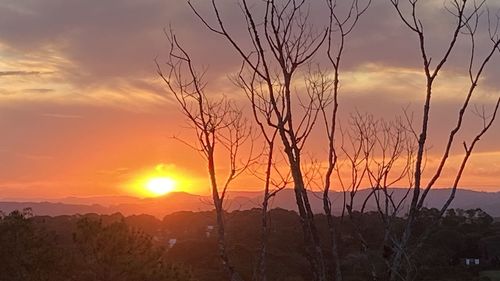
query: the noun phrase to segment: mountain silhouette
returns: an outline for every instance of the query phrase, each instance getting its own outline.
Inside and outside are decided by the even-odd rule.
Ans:
[[[32,208],[34,214],[54,216],[91,213],[108,214],[119,212],[126,216],[131,215],[147,214],[161,218],[169,214],[180,211],[207,211],[213,209],[210,196],[195,195],[184,192],[174,192],[164,196],[153,198],[138,198],[126,196],[71,197],[59,199],[45,200],[30,200],[7,201],[0,202],[0,210],[5,213],[18,209]],[[495,217],[500,217],[500,192],[483,192],[464,189],[459,189],[450,208],[472,209],[480,208]],[[229,193],[224,205],[228,211],[241,210],[246,210],[260,207],[262,200],[262,192],[254,191],[234,191]],[[295,197],[293,189],[284,189],[271,200],[271,208],[279,208],[296,211]],[[429,208],[440,207],[448,197],[451,189],[433,189],[429,194],[425,206]],[[321,213],[323,209],[321,197],[322,192],[309,192],[311,207],[315,213]],[[330,192],[334,213],[338,214],[342,211],[343,201],[343,194],[339,192]],[[365,189],[359,191],[353,205],[353,209],[359,209],[370,190]],[[404,195],[407,189],[395,188],[390,190],[394,199],[399,201]],[[367,201],[366,211],[376,210],[376,203],[373,198]],[[409,201],[407,200],[403,206],[401,215],[403,216]]]

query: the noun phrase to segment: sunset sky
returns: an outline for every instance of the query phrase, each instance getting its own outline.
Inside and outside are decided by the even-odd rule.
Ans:
[[[175,104],[156,73],[154,59],[163,60],[167,51],[163,29],[170,25],[198,65],[207,66],[211,91],[238,98],[242,95],[227,78],[239,69],[240,60],[228,43],[205,29],[183,0],[6,0],[0,2],[0,198],[52,198],[69,196],[116,195],[145,195],[130,187],[149,176],[166,175],[179,180],[179,190],[200,194],[209,192],[204,163],[198,154],[172,136],[190,140],[192,136]],[[389,2],[376,0],[348,42],[342,79],[341,118],[356,110],[390,118],[406,107],[420,117],[425,84],[415,36],[404,27]],[[466,89],[467,75],[464,71],[467,40],[462,40],[437,82],[431,116],[429,166],[433,165],[443,146],[443,140],[454,123],[456,112]],[[500,119],[494,125],[477,147],[460,186],[479,190],[500,191]],[[427,1],[421,10],[428,35],[429,48],[434,56],[439,56],[449,38],[449,29],[452,19],[446,16],[441,0]],[[500,94],[500,56],[496,56],[487,69],[472,104],[490,109]],[[235,0],[219,0],[223,16],[237,38],[245,38],[244,22]],[[462,154],[462,140],[469,140],[482,122],[469,112],[464,131],[458,137],[458,142],[450,161],[457,162]],[[258,190],[259,182],[246,174],[232,188],[240,190]],[[320,159],[324,149],[316,149],[321,137],[318,131],[310,142],[311,153]],[[478,50],[489,47],[484,21],[482,22]],[[212,16],[205,0],[193,1],[203,14]],[[493,4],[492,11],[500,10],[500,1]],[[448,185],[446,174],[440,186]],[[451,164],[448,173],[457,169]]]

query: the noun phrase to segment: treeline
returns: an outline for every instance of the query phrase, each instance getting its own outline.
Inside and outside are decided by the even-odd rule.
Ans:
[[[92,280],[99,281],[180,281],[191,280],[191,276],[188,271],[169,262],[166,258],[164,249],[154,244],[151,237],[142,231],[130,228],[123,219],[107,224],[103,223],[102,219],[89,217],[57,217],[46,223],[47,218],[33,217],[30,210],[26,209],[22,211],[15,211],[1,217],[0,222],[0,281],[56,281],[61,280],[88,281]]]
[[[146,215],[125,217],[119,214],[111,215],[97,215],[46,217],[33,216],[28,209],[2,216],[0,222],[0,280],[103,280],[192,280],[209,281],[224,280],[226,276],[217,253],[217,234],[214,229],[215,219],[213,212],[181,212],[170,215],[161,220]],[[485,246],[491,248],[485,241],[500,241],[500,224],[480,209],[464,210],[451,209],[439,223],[431,236],[421,245],[412,245],[420,248],[413,264],[418,270],[417,280],[479,280],[478,272],[483,269],[495,269],[500,265],[493,262],[484,263]],[[367,213],[343,224],[339,251],[345,280],[368,280],[373,272],[387,270],[385,257],[391,257],[390,249],[383,244],[380,228],[384,227],[376,213]],[[309,269],[298,215],[294,212],[274,208],[270,214],[271,218],[269,240],[269,280],[306,281],[311,279],[312,274]],[[236,268],[245,279],[250,279],[256,269],[260,237],[258,229],[260,221],[260,209],[245,211],[226,213],[228,253]],[[439,216],[437,209],[425,209],[419,217],[415,231],[423,233],[428,227],[436,223]],[[322,241],[328,241],[328,230],[325,216],[319,214],[317,218]],[[463,258],[480,258],[482,262],[480,266],[468,267],[463,264]],[[367,238],[364,246],[356,236],[359,231]],[[327,255],[329,244],[325,243],[324,253],[329,261],[333,258]],[[401,218],[401,227],[405,221]]]

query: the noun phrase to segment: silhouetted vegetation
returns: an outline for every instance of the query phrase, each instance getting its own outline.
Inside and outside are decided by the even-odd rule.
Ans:
[[[49,217],[34,217],[29,210],[11,212],[0,219],[0,280],[197,280],[209,281],[224,280],[226,275],[218,257],[216,224],[214,212],[181,212],[166,216],[162,221],[147,215],[125,217],[119,214],[109,215],[88,214],[84,215]],[[440,221],[437,209],[424,209],[416,222],[416,236],[435,225],[433,232],[422,244],[412,243],[412,260],[417,280],[491,280],[486,275],[494,276],[496,270],[500,270],[500,224],[480,209],[461,210],[450,209]],[[390,247],[386,247],[380,229],[384,227],[377,213],[373,212],[358,216],[356,230],[349,221],[345,221],[339,246],[341,265],[345,280],[369,280],[373,264],[378,276],[387,275],[386,258],[390,256]],[[294,212],[275,208],[271,213],[268,254],[268,280],[311,280],[312,273],[308,269],[308,262],[300,225],[300,217]],[[228,254],[243,279],[250,280],[258,262],[260,235],[255,229],[259,226],[261,213],[259,208],[247,211],[237,211],[225,214],[227,218],[227,236]],[[317,218],[321,240],[326,242],[323,251],[328,261],[332,258],[328,253],[328,231],[326,217],[318,214]],[[370,250],[365,250],[356,236],[355,231],[362,231]],[[466,258],[479,260],[479,264],[465,265]],[[400,230],[404,224],[404,218],[398,218]],[[483,270],[483,278],[478,277]]]
[[[0,280],[11,281],[65,280],[84,281],[88,280],[111,281],[116,280],[139,281],[149,280],[154,281],[181,281],[192,280],[189,272],[178,266],[174,265],[167,260],[164,248],[154,244],[151,236],[140,230],[131,228],[121,215],[107,217],[92,215],[87,216],[33,217],[30,210],[12,212],[0,218]]]

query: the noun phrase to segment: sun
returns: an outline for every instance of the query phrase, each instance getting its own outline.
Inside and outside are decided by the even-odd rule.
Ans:
[[[179,169],[172,165],[159,164],[152,168],[151,167],[142,169],[131,175],[130,179],[126,182],[124,182],[123,187],[127,189],[133,195],[143,198],[160,197],[172,192],[186,192],[192,185],[193,180],[188,171]]]
[[[174,179],[166,177],[156,177],[158,178],[153,178],[149,179],[146,183],[146,187],[149,192],[156,196],[161,196],[171,192],[175,190],[177,183]]]

